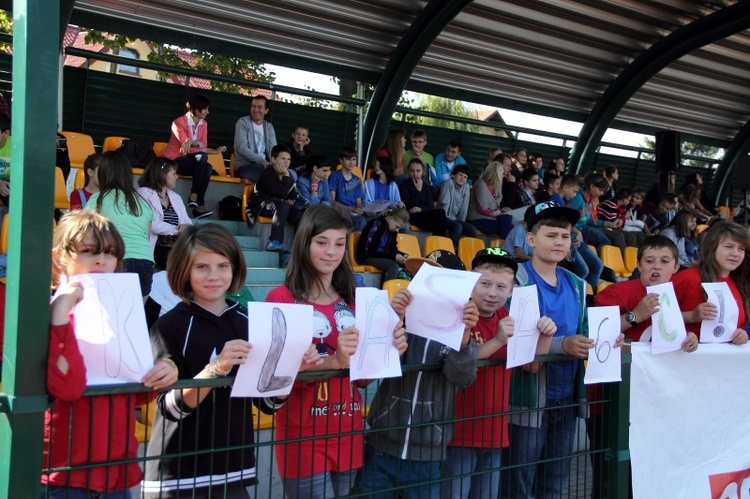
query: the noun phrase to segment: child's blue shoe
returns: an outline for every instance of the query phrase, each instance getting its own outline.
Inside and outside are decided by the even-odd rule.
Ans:
[[[265,251],[274,252],[280,253],[284,251],[283,244],[278,241],[274,240],[270,240],[272,241],[269,241],[265,248]]]

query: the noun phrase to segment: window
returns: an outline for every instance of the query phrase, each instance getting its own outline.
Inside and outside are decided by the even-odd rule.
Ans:
[[[136,76],[140,76],[140,68],[133,66],[126,65],[120,64],[117,71],[124,74]],[[139,55],[137,51],[129,48],[119,49],[119,56],[126,58],[138,60],[139,59]]]

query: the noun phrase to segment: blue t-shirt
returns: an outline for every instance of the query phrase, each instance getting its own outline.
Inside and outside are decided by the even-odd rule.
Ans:
[[[530,261],[523,264],[529,278],[529,284],[537,284],[537,289],[541,316],[546,316],[553,320],[557,327],[556,337],[571,336],[577,334],[578,323],[580,308],[585,305],[579,303],[574,281],[564,269],[556,268],[557,286],[552,286],[539,276]],[[577,361],[564,361],[546,363],[547,375],[547,400],[554,400],[569,397],[574,393],[574,380],[577,365]]]
[[[516,253],[514,248],[520,247],[524,253],[530,256],[532,255],[533,250],[527,242],[526,239],[527,231],[522,223],[514,226],[507,236],[504,243],[503,248],[511,254],[515,258]]]
[[[566,204],[564,200],[560,195],[556,193],[550,197],[549,201],[554,202],[555,202],[561,206],[566,206]]]
[[[362,199],[364,196],[362,185],[360,178],[353,174],[350,180],[346,180],[343,175],[342,170],[338,170],[330,175],[328,182],[330,191],[335,193],[335,201],[340,203],[345,206],[350,207],[355,207],[358,199]]]
[[[466,162],[462,156],[457,156],[452,165],[449,165],[445,157],[445,153],[440,153],[435,158],[435,162],[434,169],[436,178],[431,180],[436,187],[440,187],[451,177],[452,169],[456,166],[466,164]]]

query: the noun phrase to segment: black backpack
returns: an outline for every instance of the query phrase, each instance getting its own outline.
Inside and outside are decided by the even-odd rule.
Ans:
[[[136,167],[145,168],[149,162],[156,158],[156,155],[153,150],[153,142],[149,142],[132,140],[124,140],[118,151],[124,154],[127,158],[131,167]]]
[[[222,199],[219,203],[219,216],[221,220],[242,221],[242,211],[241,200],[239,197],[230,195]]]

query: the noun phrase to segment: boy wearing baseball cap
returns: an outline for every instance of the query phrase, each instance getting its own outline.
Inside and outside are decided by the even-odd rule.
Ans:
[[[455,400],[455,420],[453,438],[448,447],[442,470],[443,477],[456,477],[442,484],[442,497],[463,498],[498,497],[502,448],[509,446],[507,417],[500,415],[508,412],[508,400],[511,376],[503,364],[478,368],[476,381],[470,386],[457,392]],[[504,307],[511,294],[518,265],[506,250],[492,247],[479,251],[472,262],[472,271],[482,273],[472,292],[472,300],[476,305],[479,312],[478,322],[470,333],[478,346],[478,359],[507,359],[507,343],[515,328],[515,321]],[[548,352],[552,336],[556,330],[554,323],[547,317],[542,317],[536,325],[542,335],[538,344],[537,353],[544,354]]]
[[[509,464],[515,466],[508,473],[508,487],[503,487],[503,497],[518,498],[539,497],[561,497],[570,472],[570,460],[565,458],[571,455],[577,426],[575,404],[579,395],[577,374],[581,374],[582,368],[577,360],[544,363],[533,363],[514,370],[511,383],[510,406],[511,412],[509,430],[510,435]],[[585,336],[588,330],[585,304],[586,283],[574,274],[558,266],[569,254],[571,243],[571,227],[578,221],[579,212],[550,201],[535,206],[535,216],[531,218],[528,229],[527,242],[533,249],[532,259],[519,267],[515,277],[519,286],[536,285],[541,315],[552,319],[557,329],[551,341],[549,354],[561,354],[584,359],[595,342]],[[544,462],[517,467],[518,464]]]

